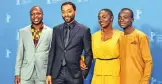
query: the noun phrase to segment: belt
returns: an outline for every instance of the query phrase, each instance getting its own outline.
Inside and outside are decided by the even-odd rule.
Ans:
[[[118,59],[118,57],[117,58],[113,58],[107,59],[101,58],[97,58],[95,59],[104,60],[113,60]]]

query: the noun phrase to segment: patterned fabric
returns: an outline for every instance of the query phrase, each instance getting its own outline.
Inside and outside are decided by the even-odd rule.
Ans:
[[[43,27],[42,27],[38,29],[33,28],[35,27],[31,27],[32,31],[32,37],[35,47],[36,47],[40,38],[42,31]]]

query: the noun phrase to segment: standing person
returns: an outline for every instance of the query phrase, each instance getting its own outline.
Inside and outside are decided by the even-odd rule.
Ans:
[[[92,48],[95,61],[94,73],[93,76],[92,80],[92,84],[120,84],[120,73],[119,75],[120,69],[119,51],[119,46],[118,41],[121,34],[122,33],[118,30],[112,27],[114,17],[112,11],[109,9],[103,9],[99,11],[98,17],[98,21],[102,29],[96,32],[92,35]]]
[[[152,70],[152,57],[150,51],[149,44],[149,40],[147,36],[142,32],[136,29],[132,26],[132,24],[134,20],[133,15],[133,11],[131,9],[127,8],[123,8],[119,13],[118,18],[118,22],[121,28],[123,28],[124,32],[120,39],[119,43],[120,45],[120,49],[121,65],[121,84],[149,84],[149,82]]]
[[[15,84],[45,84],[47,67],[48,59],[48,54],[50,49],[50,45],[52,38],[52,29],[43,24],[43,12],[41,8],[37,6],[35,6],[31,8],[30,13],[31,25],[28,26],[24,28],[20,29],[19,34],[18,50],[17,53],[15,71]]]
[[[88,73],[89,69],[91,65],[91,62],[93,58],[91,46],[91,38],[90,29],[83,25],[79,23],[75,20],[76,8],[75,4],[71,2],[64,2],[61,6],[62,16],[65,22],[55,27],[54,26],[53,33],[52,42],[50,51],[49,56],[48,66],[46,83],[49,84],[83,84],[83,76],[86,77]],[[82,76],[82,71],[80,67],[80,61],[83,50],[84,50],[84,54],[86,67],[84,71],[83,70],[84,74]]]

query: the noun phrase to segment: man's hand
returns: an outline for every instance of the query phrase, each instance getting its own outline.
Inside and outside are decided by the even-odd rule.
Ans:
[[[15,84],[20,84],[20,76],[18,75],[16,76],[15,77]]]
[[[81,70],[85,70],[88,69],[83,60],[82,58],[80,61],[80,64]]]
[[[52,84],[52,77],[50,75],[46,77],[46,84]]]

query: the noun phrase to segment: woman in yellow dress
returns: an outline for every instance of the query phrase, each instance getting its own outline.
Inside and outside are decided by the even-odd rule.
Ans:
[[[119,47],[118,40],[121,34],[121,32],[120,31],[115,29],[112,27],[113,19],[113,14],[111,10],[109,9],[103,9],[99,11],[98,17],[98,21],[102,29],[96,32],[92,35],[92,46],[93,54],[95,61],[94,73],[93,74],[92,83],[90,84],[120,84],[120,68],[119,51]]]

